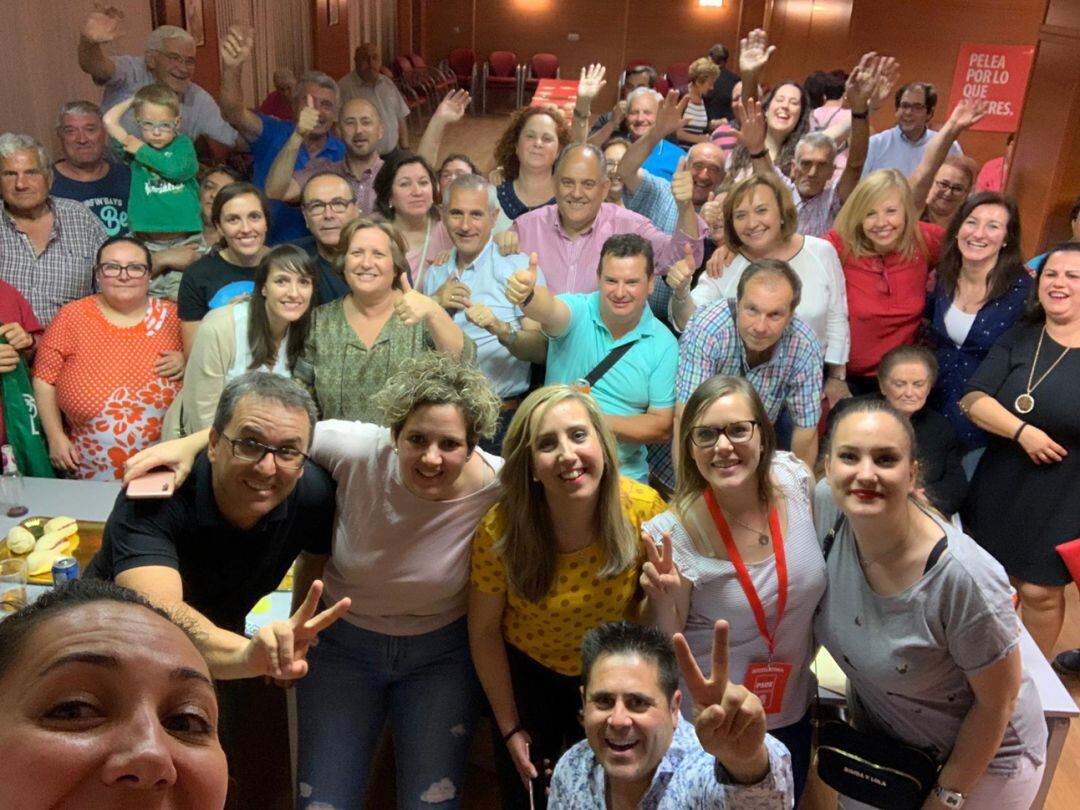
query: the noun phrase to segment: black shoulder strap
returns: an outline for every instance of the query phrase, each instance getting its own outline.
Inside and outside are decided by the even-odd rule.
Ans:
[[[593,387],[618,361],[624,355],[637,343],[636,339],[620,345],[612,349],[584,378],[590,387]]]
[[[928,557],[923,573],[924,575],[930,571],[936,564],[942,555],[947,549],[948,545],[947,540],[947,536],[942,536],[935,545]]]
[[[836,536],[845,519],[845,514],[841,512],[824,540],[822,545],[823,557],[827,560],[836,538]]]

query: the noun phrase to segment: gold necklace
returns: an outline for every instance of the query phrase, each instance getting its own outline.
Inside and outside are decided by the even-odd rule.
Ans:
[[[770,544],[771,538],[767,530],[756,528],[738,520],[729,514],[728,516],[730,521],[758,535],[757,539],[760,546],[766,546]]]
[[[1039,386],[1061,361],[1069,351],[1071,347],[1067,347],[1033,385],[1033,379],[1046,330],[1045,324],[1040,335],[1030,372],[1028,378],[1025,393],[1018,395],[1014,401],[1014,408],[1017,413],[1026,415],[1034,409],[1035,401],[1032,395],[1033,390]]]

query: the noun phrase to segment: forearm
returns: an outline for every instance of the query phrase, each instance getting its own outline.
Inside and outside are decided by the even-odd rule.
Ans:
[[[166,604],[156,603],[168,612],[182,625],[191,629],[194,642],[206,660],[214,679],[229,680],[253,677],[262,673],[247,665],[245,651],[250,641],[246,637],[219,627],[198,611],[183,601]]]
[[[32,384],[39,417],[47,439],[51,442],[64,436],[62,416],[56,400],[56,390],[53,385],[35,377]]]
[[[963,721],[951,753],[938,777],[938,783],[944,787],[965,794],[969,794],[999,749],[1014,707],[1014,701],[1005,701],[1000,704],[990,705],[976,700]]]
[[[273,161],[269,170],[266,181],[265,190],[268,197],[272,199],[282,200],[286,199],[300,149],[303,143],[303,137],[294,130]]]
[[[105,52],[101,44],[88,40],[84,37],[80,37],[78,48],[78,63],[81,70],[91,76],[93,80],[102,84],[112,78],[115,73],[115,64]]]
[[[585,143],[589,137],[589,127],[591,104],[591,99],[583,98],[579,95],[575,107],[572,112],[572,117],[570,131],[571,143]]]
[[[600,146],[608,140],[614,134],[616,127],[614,119],[609,119],[601,128],[587,137],[587,142]],[[626,156],[624,154],[624,161]]]
[[[407,118],[401,118],[399,121],[399,131],[398,146],[402,149],[408,149],[409,145],[409,134]]]
[[[318,555],[301,552],[295,562],[293,569],[293,579],[292,600],[290,615],[294,614],[299,610],[307,595],[314,581],[321,578],[326,563],[330,555]]]
[[[676,136],[679,141],[683,143],[690,143],[692,144],[703,143],[709,140],[709,136],[707,134],[699,133],[694,133],[688,132],[685,128],[681,127],[676,131]]]
[[[656,627],[669,637],[684,630],[686,625],[686,613],[680,610],[679,599],[675,597],[669,597],[661,599],[654,599],[648,596],[642,601],[641,616],[642,623]]]
[[[816,463],[818,448],[818,435],[816,427],[796,427],[793,431],[791,443],[793,454],[806,464],[809,469],[814,469]]]
[[[862,117],[855,117],[860,111],[852,109],[852,127],[847,162],[837,185],[837,192],[841,201],[846,200],[861,178],[862,173],[868,154],[870,133],[868,108],[861,111]]]
[[[519,717],[514,696],[505,644],[499,625],[480,632],[475,632],[470,628],[470,648],[475,668],[492,710],[501,737],[519,725]]]
[[[246,112],[243,101],[243,92],[241,78],[242,67],[222,66],[219,104],[222,115],[227,122],[238,129],[243,126]],[[242,134],[247,135],[241,130]]]
[[[439,307],[426,319],[426,326],[437,351],[450,354],[456,357],[460,357],[465,347],[465,337],[463,332],[452,319],[446,311]]]
[[[622,441],[638,443],[649,443],[666,441],[672,437],[672,418],[671,411],[665,413],[649,413],[633,415],[622,415],[604,414],[605,420],[617,438]]]
[[[680,298],[678,293],[673,293],[671,300],[671,316],[672,322],[678,332],[684,331],[686,325],[696,310],[697,305],[691,292],[687,292],[684,296]]]
[[[699,240],[701,235],[699,227],[698,216],[692,204],[688,202],[679,206],[679,216],[677,224],[677,231],[682,233],[694,240]],[[699,243],[695,250],[695,259],[700,262],[702,254],[702,248]]]
[[[983,392],[970,392],[963,397],[960,402],[961,408],[975,425],[981,429],[1002,437],[1012,438],[1024,422],[1021,418],[1012,414],[994,398]]]
[[[552,337],[557,337],[565,330],[569,320],[569,312],[565,304],[561,302],[545,287],[538,286],[534,288],[531,300],[526,305],[522,306],[523,313],[529,318],[539,323],[543,332]]]
[[[929,142],[923,154],[921,161],[909,179],[912,190],[912,198],[918,210],[922,210],[924,206],[932,183],[937,171],[947,156],[952,145],[961,131],[947,124]]]
[[[439,150],[441,145],[447,122],[439,117],[433,117],[424,131],[415,153],[425,159],[429,165],[435,167]]]
[[[651,131],[631,144],[619,162],[618,173],[624,184],[625,189],[633,195],[640,188],[641,182],[639,173],[659,139]]]
[[[515,338],[509,345],[505,342],[513,332],[511,325],[504,321],[498,320],[489,330],[509,352],[515,358],[521,360],[542,365],[546,362],[547,348],[547,339],[538,328],[519,328]]]

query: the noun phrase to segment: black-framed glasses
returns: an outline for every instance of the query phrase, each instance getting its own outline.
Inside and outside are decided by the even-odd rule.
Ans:
[[[328,207],[332,212],[340,214],[345,213],[355,200],[340,198],[335,198],[327,202],[319,200],[312,201],[303,205],[304,209],[307,213],[318,216],[323,215]]]
[[[260,463],[267,454],[273,455],[276,463],[280,468],[293,470],[300,469],[308,458],[307,454],[295,448],[287,447],[273,447],[252,439],[234,439],[223,433],[222,437],[230,443],[234,457],[241,461],[254,464]]]
[[[155,51],[163,56],[171,63],[194,69],[198,61],[193,57],[186,57],[175,52],[160,50]]]
[[[967,187],[960,184],[953,184],[943,180],[935,180],[934,184],[941,192],[959,195],[967,193]]]
[[[690,429],[690,439],[695,446],[706,448],[714,447],[722,434],[733,444],[738,444],[750,441],[754,434],[756,425],[758,424],[756,420],[737,420],[723,426],[699,425]]]
[[[131,263],[124,265],[114,262],[102,262],[97,265],[97,270],[103,277],[110,278],[117,278],[126,273],[129,278],[142,278],[148,273],[150,269],[148,265],[144,263]]]
[[[921,113],[927,111],[927,106],[921,103],[901,102],[899,105],[899,109],[905,111],[909,111]]]
[[[179,122],[175,119],[170,121],[160,122],[154,122],[138,119],[136,119],[136,123],[141,131],[155,134],[160,134],[177,131],[179,127]]]

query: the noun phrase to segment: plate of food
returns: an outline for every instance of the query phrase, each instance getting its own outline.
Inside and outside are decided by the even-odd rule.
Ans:
[[[100,536],[103,524],[92,522],[79,523],[76,519],[68,516],[47,517],[35,516],[24,520],[10,530],[0,545],[0,559],[11,557],[21,557],[27,560],[28,581],[35,584],[52,584],[52,564],[60,557],[69,555],[77,557],[82,571],[100,546]]]

